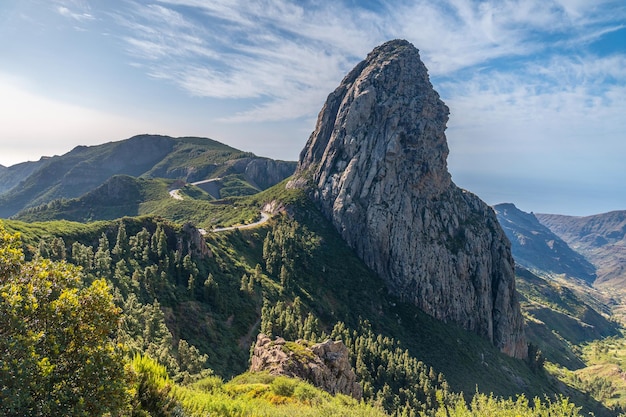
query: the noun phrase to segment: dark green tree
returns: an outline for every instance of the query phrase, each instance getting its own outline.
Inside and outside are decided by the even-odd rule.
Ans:
[[[129,240],[127,235],[126,230],[124,223],[120,221],[118,229],[118,235],[117,233],[116,243],[111,253],[115,255],[119,258],[118,259],[127,257],[130,250]]]
[[[107,277],[110,275],[112,262],[111,253],[109,247],[109,242],[107,236],[103,232],[99,241],[99,245],[97,250],[94,256],[94,267],[96,274],[100,276]]]

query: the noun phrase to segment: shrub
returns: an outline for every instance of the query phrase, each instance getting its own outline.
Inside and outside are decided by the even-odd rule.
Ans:
[[[271,385],[271,389],[274,394],[286,397],[291,397],[294,395],[294,391],[297,384],[297,381],[291,378],[285,377],[277,377],[272,381]]]

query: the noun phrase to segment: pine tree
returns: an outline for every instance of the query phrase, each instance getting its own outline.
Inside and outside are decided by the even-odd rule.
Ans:
[[[193,274],[190,274],[188,279],[188,283],[187,288],[190,294],[193,295],[195,288],[195,278]]]
[[[291,288],[291,279],[290,274],[286,266],[282,264],[280,271],[279,278],[282,286],[281,291],[286,292],[290,290]]]
[[[123,291],[127,294],[131,289],[130,270],[127,263],[125,259],[122,259],[116,263],[113,277]]]
[[[240,291],[244,292],[248,292],[249,279],[247,275],[245,274],[243,274],[240,283]]]
[[[127,236],[126,229],[124,223],[120,221],[118,229],[118,235],[117,233],[116,244],[111,252],[119,258],[123,258],[127,257],[130,249],[129,244],[129,240]]]
[[[93,267],[93,263],[94,253],[92,248],[84,245],[78,242],[74,242],[72,245],[71,254],[71,259],[74,264],[82,267],[86,272],[91,271]]]
[[[102,233],[99,243],[98,249],[94,256],[94,268],[97,274],[102,277],[108,277],[111,272],[111,267],[112,259],[110,255],[109,242],[107,237],[105,233]]]
[[[64,260],[66,259],[66,249],[64,240],[60,237],[55,237],[52,241],[50,248],[50,258],[57,261]]]
[[[254,278],[254,282],[259,283],[261,283],[262,279],[262,269],[261,265],[257,263],[255,267],[253,278]]]
[[[167,237],[165,233],[161,224],[159,224],[155,232],[152,237],[151,243],[153,252],[157,258],[161,258],[167,254]]]
[[[149,258],[150,246],[150,234],[145,227],[134,236],[129,239],[131,253],[137,261],[148,262]]]
[[[40,239],[38,246],[38,256],[42,257],[43,258],[50,258],[50,248],[46,240],[44,239]]]

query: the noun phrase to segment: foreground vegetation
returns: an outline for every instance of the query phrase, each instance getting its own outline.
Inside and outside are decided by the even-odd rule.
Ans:
[[[133,217],[82,224],[63,221],[32,223],[8,221],[0,239],[8,267],[2,270],[2,308],[6,310],[2,343],[30,343],[23,351],[32,353],[31,365],[18,368],[19,359],[3,361],[2,400],[15,399],[5,415],[125,415],[142,416],[215,414],[220,415],[435,415],[439,416],[528,415],[573,416],[586,414],[573,402],[602,415],[616,415],[605,408],[581,384],[563,392],[557,382],[545,374],[537,362],[526,363],[503,356],[485,340],[454,326],[443,324],[387,294],[384,284],[359,261],[332,228],[301,194],[278,187],[249,198],[233,200],[240,209],[236,212],[226,201],[216,205],[236,224],[241,213],[257,213],[264,203],[277,200],[286,212],[260,228],[200,236],[197,229],[157,217]],[[305,338],[313,342],[330,338],[343,340],[351,352],[352,364],[364,389],[364,403],[326,393],[302,381],[246,372],[251,344],[259,331],[291,340]],[[88,384],[63,385],[57,381],[68,378],[61,353],[72,356],[76,350],[57,347],[81,344],[70,338],[80,336],[68,322],[68,315],[79,319],[94,337],[92,350],[105,352],[120,366],[103,375],[92,366]],[[85,408],[88,386],[99,388],[104,382],[111,391],[101,408]],[[57,316],[59,306],[75,298],[72,312]],[[97,290],[100,307],[89,309],[86,300]],[[74,367],[87,365],[87,355],[72,358]],[[33,336],[25,342],[14,336],[4,338],[11,332]],[[95,330],[104,316],[113,327]],[[46,386],[57,387],[59,394],[44,396]],[[38,287],[59,289],[53,292],[35,291]],[[45,323],[45,329],[20,327]],[[9,351],[13,345],[3,345],[1,351]],[[45,321],[35,318],[47,311]],[[54,404],[66,407],[61,413]]]

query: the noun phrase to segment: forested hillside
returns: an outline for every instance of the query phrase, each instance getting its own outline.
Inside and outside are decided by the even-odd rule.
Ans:
[[[80,288],[104,278],[120,318],[113,337],[132,372],[122,378],[139,397],[126,398],[127,406],[157,415],[164,410],[184,410],[190,414],[219,410],[225,415],[237,415],[243,410],[264,409],[263,415],[316,415],[324,410],[353,415],[436,413],[463,409],[462,391],[470,398],[477,389],[488,396],[477,396],[473,407],[480,416],[488,410],[508,408],[530,413],[525,402],[488,399],[490,393],[507,398],[524,392],[528,398],[564,394],[600,415],[611,415],[599,403],[553,381],[534,360],[526,362],[506,357],[484,340],[453,325],[444,324],[388,294],[383,282],[361,263],[324,218],[300,191],[286,192],[281,185],[268,191],[236,202],[238,211],[258,210],[268,202],[273,202],[274,214],[271,221],[257,228],[202,235],[195,227],[160,218],[139,217],[89,223],[56,222],[36,223],[5,221],[6,230],[20,232],[26,258],[35,263],[50,259],[53,265],[73,264],[80,267]],[[320,342],[327,338],[343,340],[351,352],[351,361],[364,390],[365,408],[347,399],[338,402],[312,387],[272,377],[244,376],[225,382],[247,370],[250,347],[260,331],[289,340],[303,338]],[[558,401],[545,407],[572,407]]]

